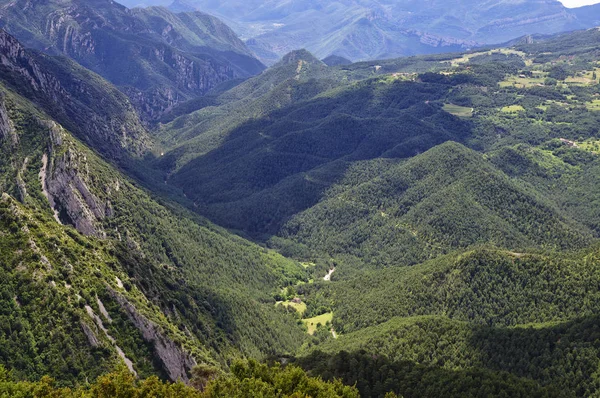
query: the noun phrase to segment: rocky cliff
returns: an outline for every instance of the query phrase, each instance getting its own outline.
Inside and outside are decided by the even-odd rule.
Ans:
[[[125,92],[144,118],[149,121],[157,118],[177,103],[202,95],[220,83],[236,78],[247,77],[260,73],[264,67],[227,26],[215,18],[198,12],[174,14],[163,8],[140,9],[130,10],[110,0],[32,2],[28,0],[18,0],[0,5],[0,27],[12,34],[26,46],[48,53],[66,55],[87,68],[98,73]]]
[[[107,81],[64,56],[50,56],[24,49],[10,34],[0,33],[0,226],[0,304],[0,338],[0,363],[14,371],[15,377],[32,380],[48,374],[68,386],[92,380],[123,362],[141,378],[153,375],[187,381],[190,369],[196,364],[225,365],[230,357],[262,356],[272,352],[290,352],[302,343],[304,333],[295,320],[277,309],[269,295],[303,276],[301,265],[226,232],[164,198],[162,205],[127,177],[89,146],[108,156],[134,157],[147,136],[127,97]]]
[[[189,381],[189,373],[193,367],[197,365],[196,360],[180,346],[179,346],[162,331],[158,325],[147,318],[138,311],[136,307],[129,302],[126,298],[111,290],[111,296],[118,302],[122,309],[126,312],[129,319],[142,334],[144,340],[148,343],[152,344],[155,354],[160,360],[164,369],[171,380],[175,381],[179,380],[188,383]]]
[[[88,143],[96,149],[111,158],[119,158],[125,155],[141,156],[148,148],[150,140],[133,107],[126,97],[116,89],[96,75],[67,59],[47,56],[36,52],[26,50],[16,39],[4,31],[0,30],[0,75],[12,89],[22,95],[31,99],[46,112],[71,130],[83,141]],[[8,133],[9,129],[7,123],[0,122],[5,127],[0,129]]]
[[[50,156],[44,152],[42,159],[42,167],[39,174],[43,192],[54,212],[56,221],[60,223],[71,225],[84,235],[102,237],[106,235],[100,223],[105,217],[112,215],[113,211],[109,200],[102,201],[92,192],[88,186],[90,175],[84,155],[70,148],[62,148],[64,131],[62,127],[51,121],[45,122],[48,128],[51,142],[50,149]]]

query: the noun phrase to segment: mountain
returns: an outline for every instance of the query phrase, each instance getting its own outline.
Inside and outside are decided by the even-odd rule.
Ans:
[[[577,16],[578,20],[583,21],[590,26],[596,26],[600,25],[600,7],[597,3],[593,5],[585,6],[577,8],[573,10],[574,14]]]
[[[379,267],[415,264],[454,249],[480,244],[489,244],[518,251],[529,248],[566,249],[585,247],[592,241],[593,234],[583,226],[573,222],[554,205],[534,190],[505,176],[475,153],[458,144],[449,142],[440,145],[403,163],[388,161],[359,164],[346,173],[345,178],[332,188],[318,204],[296,215],[283,226],[280,235],[329,255],[355,255],[367,264],[375,264]]]
[[[0,57],[1,61],[0,72],[4,83],[19,94],[26,96],[62,124],[71,129],[79,138],[110,158],[121,158],[127,155],[138,158],[150,149],[151,141],[136,112],[126,96],[99,76],[64,57],[52,57],[31,50],[27,50],[14,38],[0,29]]]
[[[593,316],[595,312],[595,292],[588,292],[589,287],[597,283],[598,271],[589,263],[597,260],[598,248],[571,254],[551,254],[519,253],[491,248],[479,247],[474,249],[446,255],[412,267],[393,267],[378,272],[368,271],[342,281],[315,289],[307,287],[307,295],[318,294],[335,304],[335,316],[332,324],[341,335],[384,323],[394,317],[408,318],[414,316],[437,315],[478,325],[501,327],[571,320]],[[553,298],[549,303],[541,298],[550,290]],[[581,293],[589,298],[585,305],[580,304]],[[351,298],[361,297],[360,301]]]
[[[246,78],[262,71],[263,66],[229,28],[216,18],[197,12],[174,14],[163,8],[154,8],[130,10],[110,0],[87,0],[83,1],[19,2],[4,2],[0,8],[0,27],[23,42],[24,46],[52,54],[63,54],[73,59],[85,67],[99,74],[120,88],[148,121],[157,118],[166,110],[178,103],[201,95],[223,82],[237,78]]]
[[[341,56],[355,61],[388,58],[428,53],[458,51],[486,44],[501,43],[523,35],[536,33],[549,34],[596,26],[597,8],[567,9],[558,0],[478,1],[407,1],[341,0],[333,2],[320,0],[304,1],[287,1],[279,0],[242,2],[235,0],[222,1],[202,0],[185,1],[187,8],[192,7],[219,16],[229,23],[246,41],[249,47],[267,64],[273,64],[287,52],[300,48],[306,48],[321,58],[331,55]],[[126,1],[122,3],[132,7],[140,2]],[[176,1],[172,7],[180,7],[181,1]]]
[[[122,363],[141,378],[159,374],[163,379],[188,381],[196,364],[225,368],[228,358],[246,356],[258,358],[277,352],[292,352],[303,341],[303,332],[295,320],[276,308],[272,295],[281,288],[306,278],[300,264],[239,238],[172,203],[156,199],[69,132],[50,112],[80,128],[79,134],[96,133],[84,130],[68,107],[78,107],[84,116],[91,96],[74,97],[62,82],[73,82],[85,72],[71,61],[27,52],[14,39],[3,32],[1,52],[3,65],[0,95],[0,207],[1,295],[0,361],[19,379],[36,379],[49,374],[65,385],[74,386],[112,370]],[[117,142],[132,120],[118,114],[132,109],[112,109],[116,101],[129,104],[110,84],[91,72],[86,74],[91,80],[78,86],[85,93],[104,89],[91,114],[115,116],[105,130],[107,142]],[[54,77],[55,63],[68,66],[60,80]]]
[[[160,126],[156,133],[165,152],[151,165],[166,176],[167,184],[182,189],[194,204],[193,210],[302,262],[310,280],[287,288],[276,296],[292,315],[306,324],[311,335],[290,361],[327,380],[338,378],[357,387],[362,396],[377,397],[391,391],[404,396],[591,396],[597,393],[596,295],[599,227],[598,198],[599,137],[598,86],[599,30],[593,29],[570,33],[526,36],[505,47],[331,66],[304,50],[292,52],[262,74],[244,82]]]
[[[161,168],[179,167],[197,153],[206,153],[220,144],[228,131],[255,117],[259,117],[271,111],[302,99],[310,98],[320,91],[332,87],[332,83],[315,81],[314,77],[330,74],[328,68],[311,54],[300,50],[290,54],[275,67],[267,70],[261,74],[217,95],[206,101],[206,97],[201,101],[193,101],[189,103],[190,107],[181,115],[175,115],[167,119],[166,123],[154,131],[163,148],[178,147],[174,153],[165,152],[159,161]]]
[[[329,66],[349,65],[353,63],[349,60],[339,56],[331,55],[322,60],[322,61]]]
[[[235,396],[417,397],[464,396],[566,397],[599,395],[600,347],[598,343],[600,203],[600,30],[592,29],[555,35],[528,35],[499,47],[350,64],[337,56],[321,59],[305,49],[289,52],[272,67],[253,77],[234,76],[150,114],[127,94],[127,87],[105,76],[114,59],[98,59],[89,65],[49,43],[45,51],[28,49],[7,32],[0,34],[0,396],[107,397],[155,396],[217,398]],[[198,26],[214,23],[209,48],[234,46],[230,31],[196,13],[173,14],[161,8],[131,11],[111,3],[66,3],[76,11],[61,15],[75,30],[95,24],[90,37],[110,31],[104,21],[138,21],[120,25],[109,36],[151,49],[158,41],[189,57],[200,45]],[[151,50],[120,61],[168,86],[174,84],[150,58]],[[2,8],[26,17],[7,20],[14,26],[39,26],[28,8],[58,7],[53,3],[6,5]],[[317,3],[289,3],[270,12],[307,11]],[[167,18],[175,32],[171,43],[153,27]],[[494,15],[504,16],[516,3],[503,3]],[[32,35],[27,40],[51,40],[52,36]]]
[[[528,391],[514,392],[515,396],[573,396],[594,394],[597,390],[596,357],[600,349],[597,338],[596,293],[593,287],[597,282],[598,247],[570,255],[543,255],[532,253],[517,253],[485,248],[444,256],[410,268],[391,268],[383,271],[363,273],[351,279],[327,285],[315,285],[304,290],[308,301],[317,299],[321,306],[334,305],[335,316],[332,325],[338,337],[333,339],[328,329],[323,328],[320,339],[307,346],[298,361],[307,369],[330,378],[341,378],[345,383],[356,384],[362,395],[373,396],[373,391],[392,391],[410,396],[434,396],[442,390],[457,397],[471,391],[497,396],[529,382],[533,393]],[[506,386],[496,385],[509,380]]]
[[[228,226],[254,233],[277,233],[290,217],[317,204],[332,186],[343,179],[348,170],[361,166],[371,171],[416,155],[448,140],[458,141],[482,152],[521,142],[556,152],[553,157],[563,162],[575,155],[576,147],[559,151],[550,140],[593,140],[597,113],[589,112],[594,102],[594,62],[597,52],[597,29],[542,39],[536,36],[533,43],[521,42],[512,48],[430,56],[328,67],[306,51],[291,52],[279,63],[262,74],[213,97],[210,102],[198,104],[199,109],[162,125],[156,133],[164,154],[153,163],[160,173],[164,173],[168,183],[184,190],[199,211]],[[365,165],[379,158],[382,164]]]
[[[278,86],[267,85],[272,90],[262,97],[252,94],[253,102],[243,107],[244,100],[231,103],[236,110],[217,120],[214,129],[210,124],[211,118],[196,116],[191,121],[202,120],[203,129],[166,131],[177,136],[168,138],[174,142],[186,137],[187,131],[197,134],[158,159],[158,166],[169,173],[168,183],[181,188],[199,209],[225,225],[255,233],[273,233],[280,228],[282,222],[295,213],[316,204],[320,196],[331,184],[341,177],[352,162],[382,157],[407,158],[448,140],[460,141],[467,135],[468,127],[438,107],[428,105],[427,101],[436,101],[445,95],[444,86],[399,80],[385,81],[375,79],[323,91],[336,83],[327,79],[320,84],[311,79],[303,83],[294,74],[326,67],[315,59],[316,64],[309,61],[300,61],[275,67],[271,73],[291,72],[294,77],[285,80]],[[221,115],[230,105],[225,104],[219,108],[204,108],[199,114]],[[253,80],[232,90],[231,95],[235,95],[259,80]],[[179,127],[183,121],[180,117],[171,124]],[[264,89],[265,85],[257,85],[254,92]],[[258,119],[243,119],[260,114]],[[260,82],[269,77],[264,73]]]
[[[326,379],[341,379],[344,383],[357,386],[362,396],[376,396],[383,391],[393,391],[404,396],[435,397],[441,393],[448,396],[478,395],[499,396],[505,394],[518,397],[552,397],[590,395],[596,390],[594,369],[598,362],[593,358],[599,350],[595,328],[597,317],[588,317],[572,321],[519,326],[514,328],[479,326],[438,316],[417,316],[408,318],[393,318],[385,323],[322,342],[297,362],[311,373],[326,375]]]

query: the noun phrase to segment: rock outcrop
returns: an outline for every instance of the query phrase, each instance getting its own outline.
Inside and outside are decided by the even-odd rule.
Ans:
[[[97,326],[103,333],[113,346],[118,355],[123,361],[129,370],[133,375],[137,376],[137,373],[134,368],[133,363],[125,354],[121,348],[117,344],[115,338],[110,335],[108,331],[104,325],[102,320],[93,310],[89,305],[85,305],[85,309],[89,317],[95,322]],[[87,336],[90,344],[93,344],[93,339],[89,336]],[[84,327],[84,333],[88,334]]]
[[[113,291],[110,291],[113,297],[127,314],[129,319],[142,334],[145,341],[153,345],[155,353],[160,359],[163,365],[164,370],[172,381],[180,380],[186,383],[189,382],[188,372],[197,364],[194,358],[188,353],[165,335],[155,323],[148,319],[137,310],[127,299]]]
[[[17,92],[33,101],[51,116],[74,133],[82,140],[107,156],[113,158],[119,158],[127,155],[140,156],[148,149],[149,139],[147,133],[126,96],[99,77],[71,61],[64,59],[57,59],[26,50],[16,39],[4,31],[0,29],[0,68],[7,77],[5,81]],[[0,105],[0,133],[3,137],[10,132],[10,123],[2,122],[8,117]]]
[[[6,108],[3,96],[0,93],[0,140],[9,140],[14,147],[18,144],[18,137],[15,131],[12,121],[11,121]]]
[[[86,170],[86,160],[84,156],[69,148],[57,155],[55,148],[62,144],[61,127],[53,122],[48,122],[52,145],[50,158],[45,152],[42,158],[42,167],[39,174],[43,192],[54,212],[55,219],[60,223],[73,225],[78,231],[87,236],[105,237],[105,233],[102,228],[101,221],[113,212],[109,202],[102,202],[90,189],[86,181],[88,174]]]
[[[94,348],[96,348],[100,346],[100,342],[98,338],[92,329],[86,323],[82,322],[81,325],[82,329],[88,340],[88,343]]]

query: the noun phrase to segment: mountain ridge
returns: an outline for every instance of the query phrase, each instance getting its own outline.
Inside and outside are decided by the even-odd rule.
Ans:
[[[303,339],[303,331],[295,320],[277,309],[271,294],[286,285],[306,278],[299,264],[232,234],[167,200],[158,198],[139,186],[86,144],[84,134],[79,141],[49,114],[61,99],[76,94],[61,84],[86,72],[96,80],[85,82],[93,88],[114,90],[127,105],[127,99],[107,82],[64,57],[51,57],[26,50],[8,34],[0,31],[2,73],[0,84],[0,181],[0,239],[2,287],[1,302],[0,360],[15,370],[19,378],[38,378],[51,374],[63,385],[76,385],[115,369],[121,363],[140,377],[159,375],[166,380],[189,382],[192,368],[198,364],[226,369],[229,356],[263,357],[274,351],[292,351]],[[95,104],[94,112],[101,114],[114,104],[108,98]],[[53,62],[71,66],[56,78]],[[113,129],[120,133],[123,121],[115,116]],[[71,124],[74,115],[55,114]],[[10,84],[26,77],[29,86]],[[80,98],[69,103],[79,106]]]
[[[265,4],[258,2],[241,3],[235,0],[217,3],[209,0],[186,1],[186,7],[199,9],[224,18],[244,38],[251,49],[267,64],[271,65],[286,53],[297,48],[307,48],[321,58],[333,55],[345,57],[357,61],[439,52],[458,51],[479,46],[505,42],[519,36],[536,33],[549,34],[595,26],[598,19],[593,17],[595,10],[594,6],[577,9],[568,9],[556,0],[507,2],[495,1],[465,3],[461,1],[446,3],[433,1],[423,2],[410,1],[400,4],[390,1],[364,1],[348,0],[332,2],[314,1],[306,2],[270,1]],[[137,2],[124,0],[123,3],[129,6],[137,5]],[[308,31],[304,26],[313,26]]]
[[[249,77],[262,71],[264,67],[228,27],[215,18],[198,12],[174,14],[163,8],[155,8],[130,10],[110,0],[36,3],[6,2],[0,10],[0,27],[22,40],[26,46],[50,53],[66,55],[109,80],[125,92],[146,120],[156,119],[166,110],[178,103],[205,93],[222,82],[241,77]]]

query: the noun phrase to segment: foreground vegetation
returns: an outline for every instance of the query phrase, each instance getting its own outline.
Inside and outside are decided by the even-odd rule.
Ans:
[[[180,383],[172,383],[164,382],[154,376],[144,380],[137,380],[125,367],[119,371],[102,376],[89,385],[73,389],[67,388],[59,388],[51,378],[45,377],[38,382],[13,382],[4,368],[0,366],[0,395],[18,398],[140,398],[149,397],[190,398],[236,398],[253,397],[276,398],[310,397],[321,398],[359,398],[356,388],[345,386],[339,381],[325,382],[319,378],[309,377],[301,368],[294,366],[268,366],[251,360],[246,362],[237,362],[232,365],[230,375],[221,375],[213,369],[196,369],[190,383],[199,389]]]

